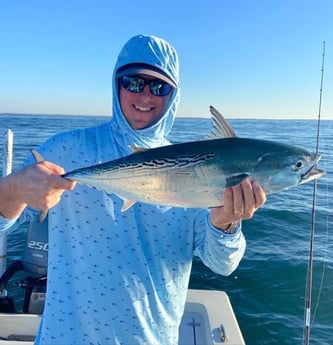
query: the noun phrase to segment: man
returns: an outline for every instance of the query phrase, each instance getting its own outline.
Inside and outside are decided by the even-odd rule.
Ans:
[[[178,327],[183,313],[193,256],[198,255],[204,263],[217,273],[227,275],[236,269],[244,253],[245,242],[241,229],[241,220],[250,217],[265,201],[265,194],[256,182],[246,180],[240,185],[227,190],[224,195],[224,206],[210,210],[174,208],[137,203],[125,212],[121,212],[122,200],[117,195],[105,193],[67,180],[59,177],[64,171],[111,160],[131,154],[131,144],[145,149],[169,144],[166,138],[172,128],[180,96],[178,58],[174,49],[168,42],[153,36],[138,35],[130,39],[120,52],[113,74],[113,115],[110,121],[98,126],[59,134],[51,138],[39,148],[39,152],[48,160],[37,164],[32,164],[0,181],[0,229],[6,230],[12,226],[28,205],[39,210],[49,209],[49,255],[47,297],[43,318],[36,344],[174,344],[178,342]]]

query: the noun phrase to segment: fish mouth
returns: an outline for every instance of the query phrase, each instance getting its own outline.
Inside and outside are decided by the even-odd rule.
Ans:
[[[326,172],[317,168],[317,164],[321,157],[320,155],[317,155],[315,160],[315,164],[308,170],[303,174],[302,173],[301,178],[299,184],[302,184],[318,178],[324,175],[325,173]]]

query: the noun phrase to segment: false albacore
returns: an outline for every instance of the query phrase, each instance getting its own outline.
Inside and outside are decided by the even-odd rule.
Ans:
[[[123,212],[136,202],[141,202],[175,207],[196,208],[211,208],[223,205],[223,193],[226,188],[237,185],[247,178],[251,178],[259,183],[267,194],[275,193],[320,177],[325,173],[315,168],[321,156],[310,153],[304,149],[280,143],[264,140],[241,138],[237,138],[231,127],[221,114],[215,108],[210,107],[213,123],[213,129],[207,140],[183,143],[145,150],[134,148],[134,153],[128,156],[104,163],[78,169],[65,173],[63,177],[89,186],[105,192],[117,194],[124,200]],[[40,161],[42,157],[37,157],[35,152],[35,158]]]

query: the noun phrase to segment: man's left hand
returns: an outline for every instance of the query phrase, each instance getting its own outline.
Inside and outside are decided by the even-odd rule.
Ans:
[[[228,228],[232,223],[240,221],[244,219],[248,219],[252,218],[257,209],[265,203],[266,199],[265,193],[261,187],[257,182],[246,179],[239,185],[226,189],[223,196],[223,206],[211,209],[210,215],[212,224],[216,227],[222,230]]]

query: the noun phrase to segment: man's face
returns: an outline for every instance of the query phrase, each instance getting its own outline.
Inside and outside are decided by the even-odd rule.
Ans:
[[[151,93],[149,85],[145,85],[143,91],[138,93],[129,91],[125,89],[120,81],[119,98],[122,112],[133,129],[142,129],[147,128],[157,123],[164,115],[169,103],[172,94],[172,90],[167,96],[156,96]],[[147,75],[138,75],[147,81],[154,80],[156,78]]]

